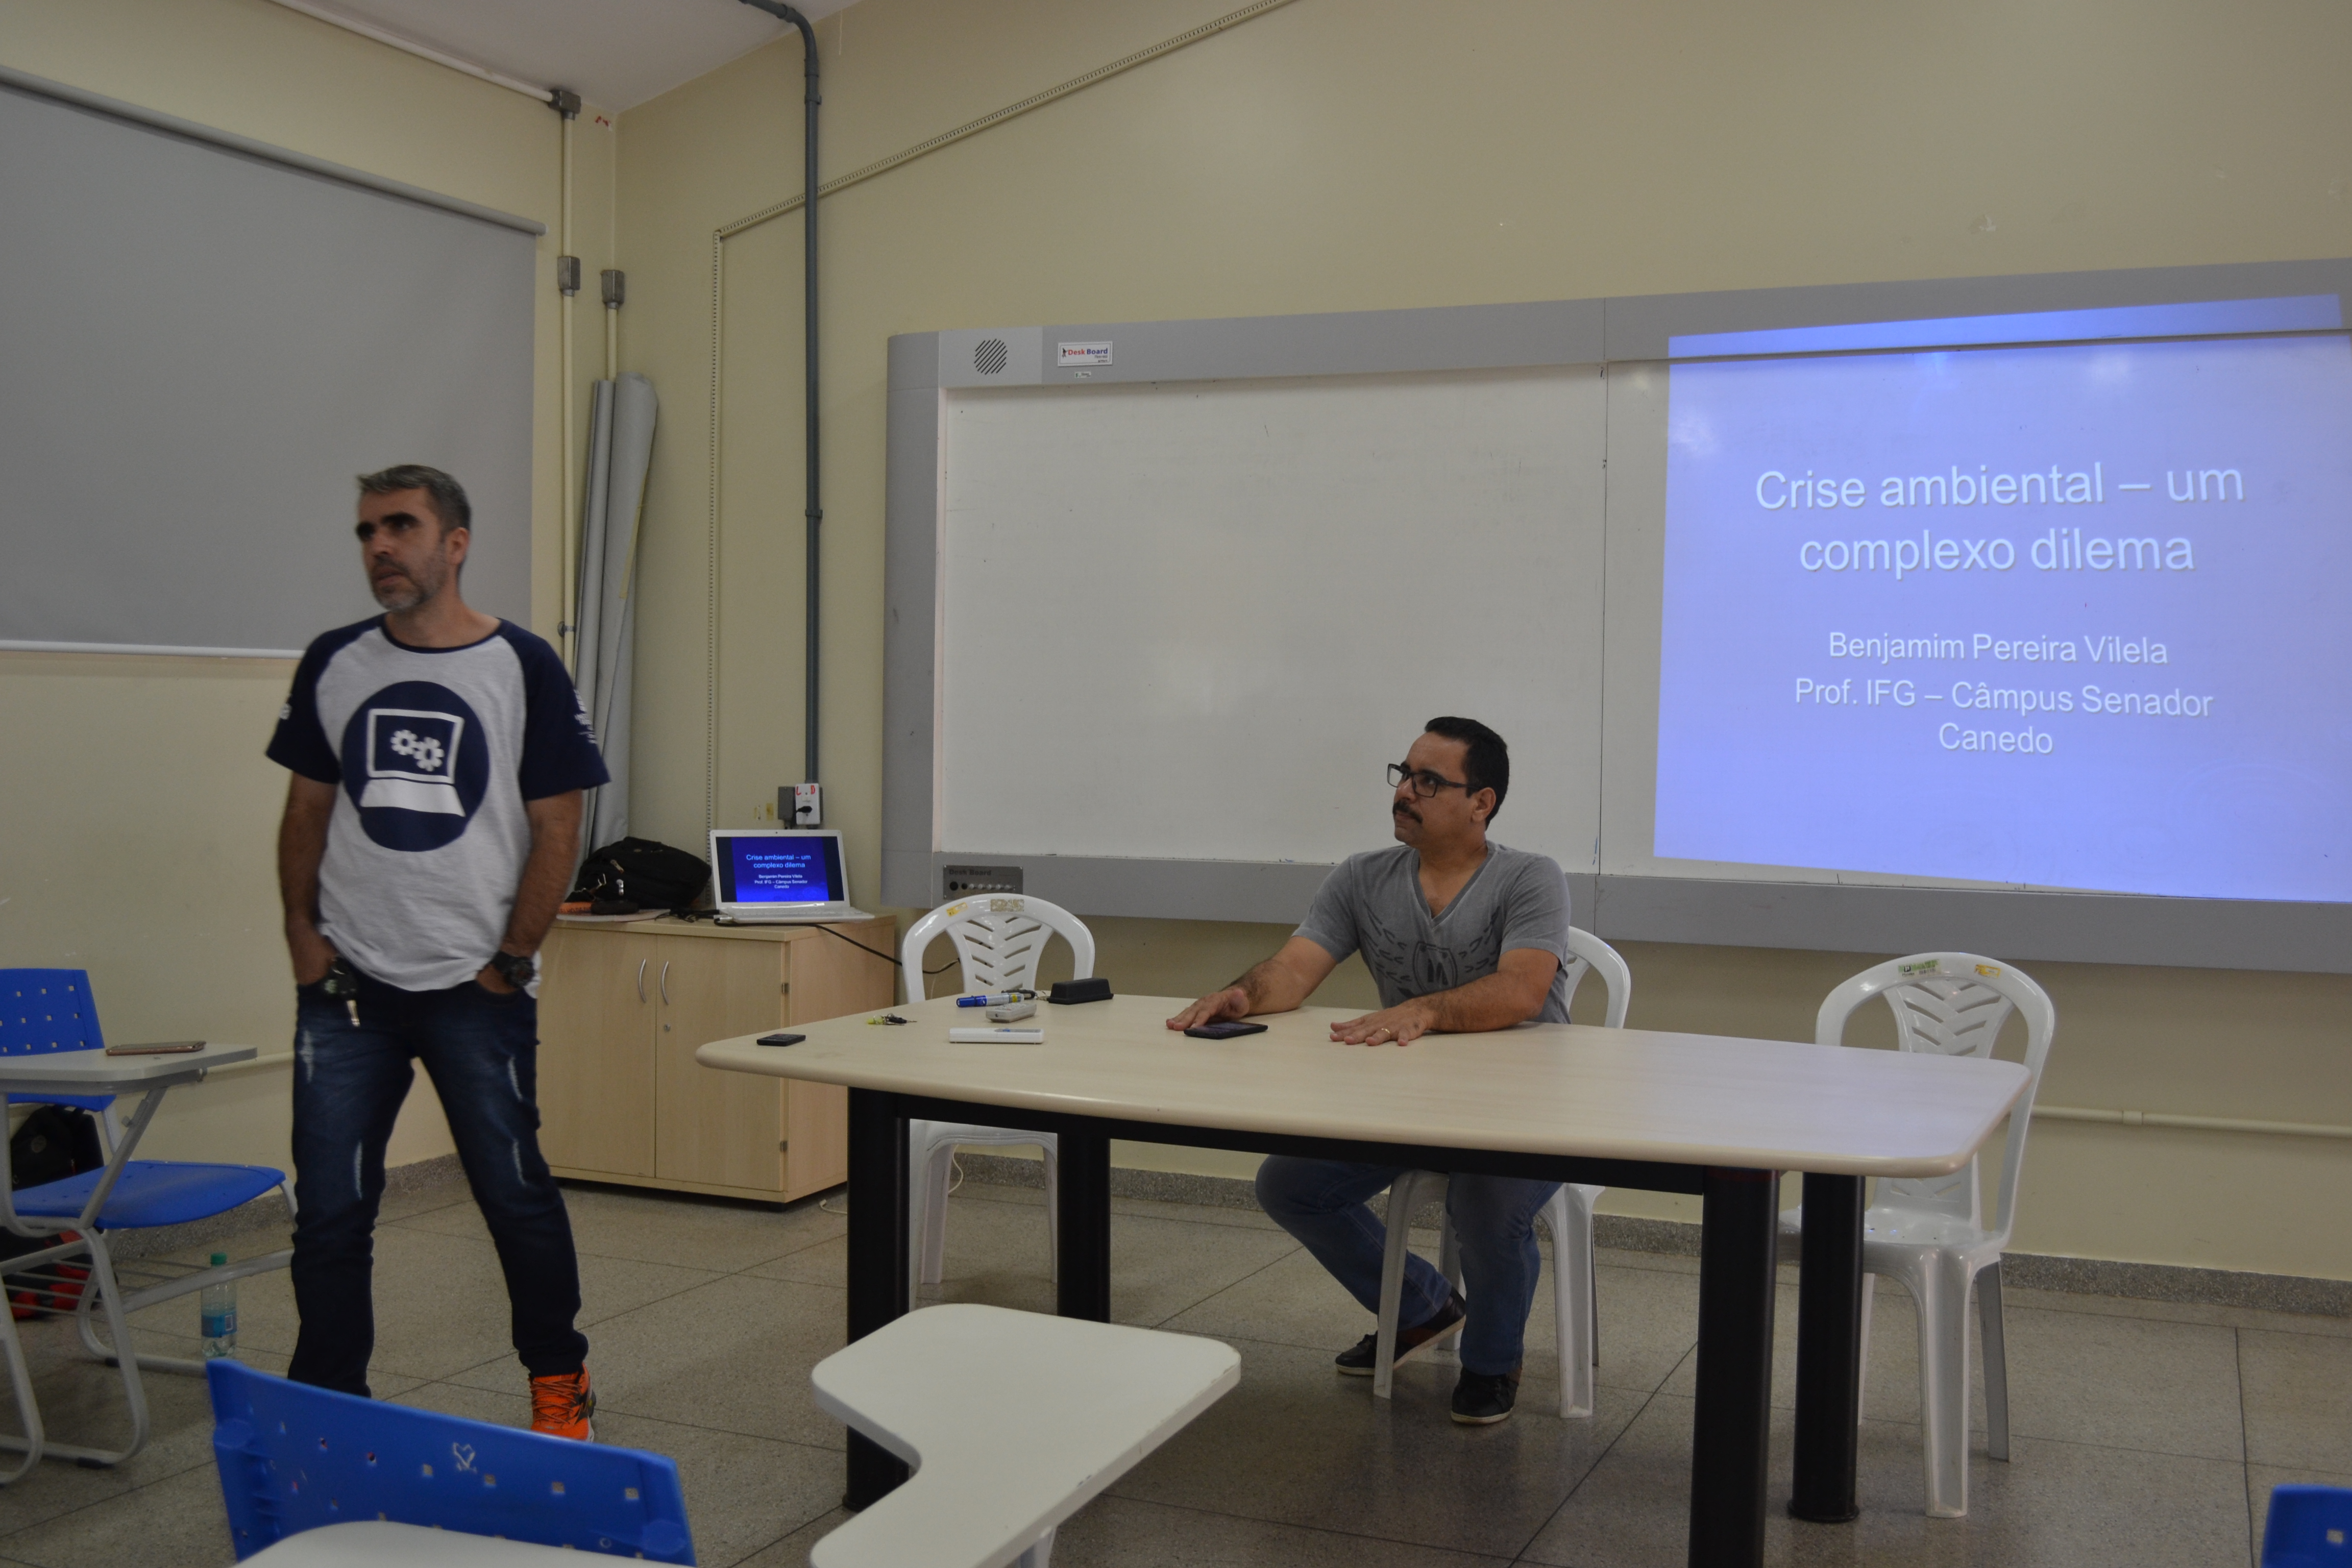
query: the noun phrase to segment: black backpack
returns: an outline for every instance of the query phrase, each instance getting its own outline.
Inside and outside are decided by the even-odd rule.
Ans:
[[[96,1121],[87,1110],[44,1103],[32,1110],[9,1140],[11,1185],[19,1192],[104,1166]],[[75,1310],[89,1272],[86,1262],[51,1263],[32,1273],[7,1276],[0,1284],[7,1299],[7,1308],[18,1320]],[[10,1259],[76,1238],[77,1233],[32,1237],[0,1229],[0,1259]]]
[[[87,1110],[44,1103],[34,1109],[10,1138],[11,1181],[18,1192],[101,1167],[104,1163],[95,1121]]]
[[[710,873],[709,864],[689,853],[652,840],[626,837],[589,852],[581,868],[577,885],[566,901],[634,905],[638,910],[667,910],[690,907],[707,886]]]

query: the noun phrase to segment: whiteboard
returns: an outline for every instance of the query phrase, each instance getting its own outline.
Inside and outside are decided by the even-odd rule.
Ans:
[[[1391,840],[1383,764],[1400,759],[1431,716],[1460,713],[1490,724],[1510,743],[1514,775],[1494,836],[1582,870],[1592,867],[1599,823],[1604,414],[1600,370],[1587,367],[946,392],[941,397],[937,847],[960,853],[1328,864]]]
[[[1663,387],[1678,336],[2336,294],[2352,314],[2352,258],[1182,321],[1068,323],[908,332],[889,340],[886,500],[882,884],[887,900],[929,907],[961,889],[1020,888],[1087,916],[1295,922],[1334,861],[1390,841],[1381,770],[1439,712],[1484,719],[1511,742],[1516,773],[1495,837],[1555,857],[1569,875],[1577,924],[1611,939],[1876,952],[1958,949],[2077,962],[2352,973],[2352,905],[2062,890],[1771,865],[1663,859],[1652,852],[1661,659],[1661,586],[1670,419]]]

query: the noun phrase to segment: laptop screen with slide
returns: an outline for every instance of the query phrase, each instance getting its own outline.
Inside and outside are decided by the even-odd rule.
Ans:
[[[848,898],[838,833],[827,831],[760,830],[712,832],[712,861],[720,909],[748,914],[788,914],[799,909],[846,904]]]

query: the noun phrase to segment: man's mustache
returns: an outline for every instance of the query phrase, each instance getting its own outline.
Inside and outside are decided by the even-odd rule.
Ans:
[[[1410,818],[1417,822],[1423,821],[1419,813],[1407,805],[1401,802],[1392,805],[1392,815]]]

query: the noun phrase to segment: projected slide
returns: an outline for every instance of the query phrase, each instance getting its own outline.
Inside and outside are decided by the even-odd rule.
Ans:
[[[2146,894],[2352,901],[2352,347],[2343,336],[2252,336],[2342,326],[2335,296],[1677,338],[1675,356],[1818,354],[1672,365],[1654,855],[1664,858]],[[1910,352],[1910,344],[2007,344]]]

